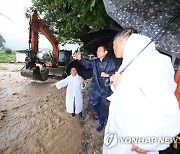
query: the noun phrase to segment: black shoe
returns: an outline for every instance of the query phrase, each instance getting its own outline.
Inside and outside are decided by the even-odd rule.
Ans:
[[[102,130],[104,126],[104,122],[100,123],[99,123],[96,129],[96,131],[101,131]]]
[[[75,113],[71,113],[72,117],[75,117]]]
[[[79,118],[82,119],[82,112],[79,113]]]
[[[100,117],[96,115],[96,116],[93,117],[93,120],[99,120]]]

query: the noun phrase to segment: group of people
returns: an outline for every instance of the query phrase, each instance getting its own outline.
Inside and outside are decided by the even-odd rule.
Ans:
[[[79,62],[80,63],[87,68],[91,68],[93,72],[89,95],[89,108],[96,110],[96,115],[92,118],[95,120],[99,120],[98,126],[96,128],[97,131],[101,131],[105,124],[106,119],[108,119],[105,131],[103,149],[103,154],[133,154],[140,153],[157,154],[158,151],[166,149],[172,141],[168,142],[158,142],[159,138],[168,138],[173,139],[180,131],[180,112],[177,99],[174,93],[177,85],[174,80],[174,70],[170,58],[158,52],[155,48],[155,44],[146,36],[135,33],[133,29],[129,28],[117,34],[113,41],[113,47],[116,58],[123,58],[122,64],[118,69],[113,60],[106,56],[108,52],[107,48],[103,45],[100,45],[97,50],[97,59],[92,60],[84,59],[79,52],[74,55]],[[82,90],[81,86],[84,81],[77,73],[76,68],[72,68],[70,76],[54,84],[58,89],[67,85],[66,104],[67,112],[71,113],[72,115],[79,114],[80,119],[82,119],[82,111],[83,107]],[[142,143],[142,138],[144,139],[151,138],[155,139],[151,142]],[[133,138],[141,138],[140,142],[134,142]],[[125,142],[127,137],[129,142]],[[108,80],[110,84],[106,84]]]

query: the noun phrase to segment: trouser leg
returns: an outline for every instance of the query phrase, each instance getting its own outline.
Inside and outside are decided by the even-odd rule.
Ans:
[[[109,105],[110,103],[107,99],[107,97],[103,97],[105,96],[101,97],[101,102],[100,100],[99,108],[100,116],[107,118],[108,117],[109,109]]]
[[[105,117],[104,116],[100,116],[99,121],[99,123],[96,129],[96,131],[101,131],[103,129],[105,121]]]
[[[109,101],[105,98],[107,97],[101,97],[101,101],[100,102],[98,110],[99,108],[99,123],[96,129],[97,131],[101,131],[102,130],[104,126],[105,120],[107,118],[109,109]]]
[[[98,107],[95,111],[96,111],[96,114],[93,118],[93,120],[98,120],[100,117],[100,111]]]
[[[74,98],[73,105],[73,113],[71,113],[72,117],[75,117],[75,100]]]
[[[79,118],[82,119],[82,112],[79,113]]]

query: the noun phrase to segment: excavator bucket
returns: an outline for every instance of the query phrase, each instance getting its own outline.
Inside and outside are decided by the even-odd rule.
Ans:
[[[44,81],[48,79],[48,75],[49,71],[48,69],[43,67],[44,68],[39,69],[41,68],[38,66],[34,67],[30,69],[31,68],[26,68],[26,66],[24,66],[21,70],[21,75],[27,78],[35,80]]]

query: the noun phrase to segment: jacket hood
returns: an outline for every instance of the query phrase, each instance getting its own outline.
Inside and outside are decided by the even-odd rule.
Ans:
[[[125,47],[124,51],[123,60],[122,64],[119,70],[119,72],[123,69],[130,63],[133,58],[135,58],[135,59],[133,60],[137,59],[135,57],[139,54],[139,52],[140,54],[139,56],[145,52],[150,52],[155,51],[155,45],[152,41],[145,49],[145,46],[152,40],[148,37],[140,34],[132,34],[127,41]],[[143,51],[141,52],[143,53],[141,53],[140,52]]]

